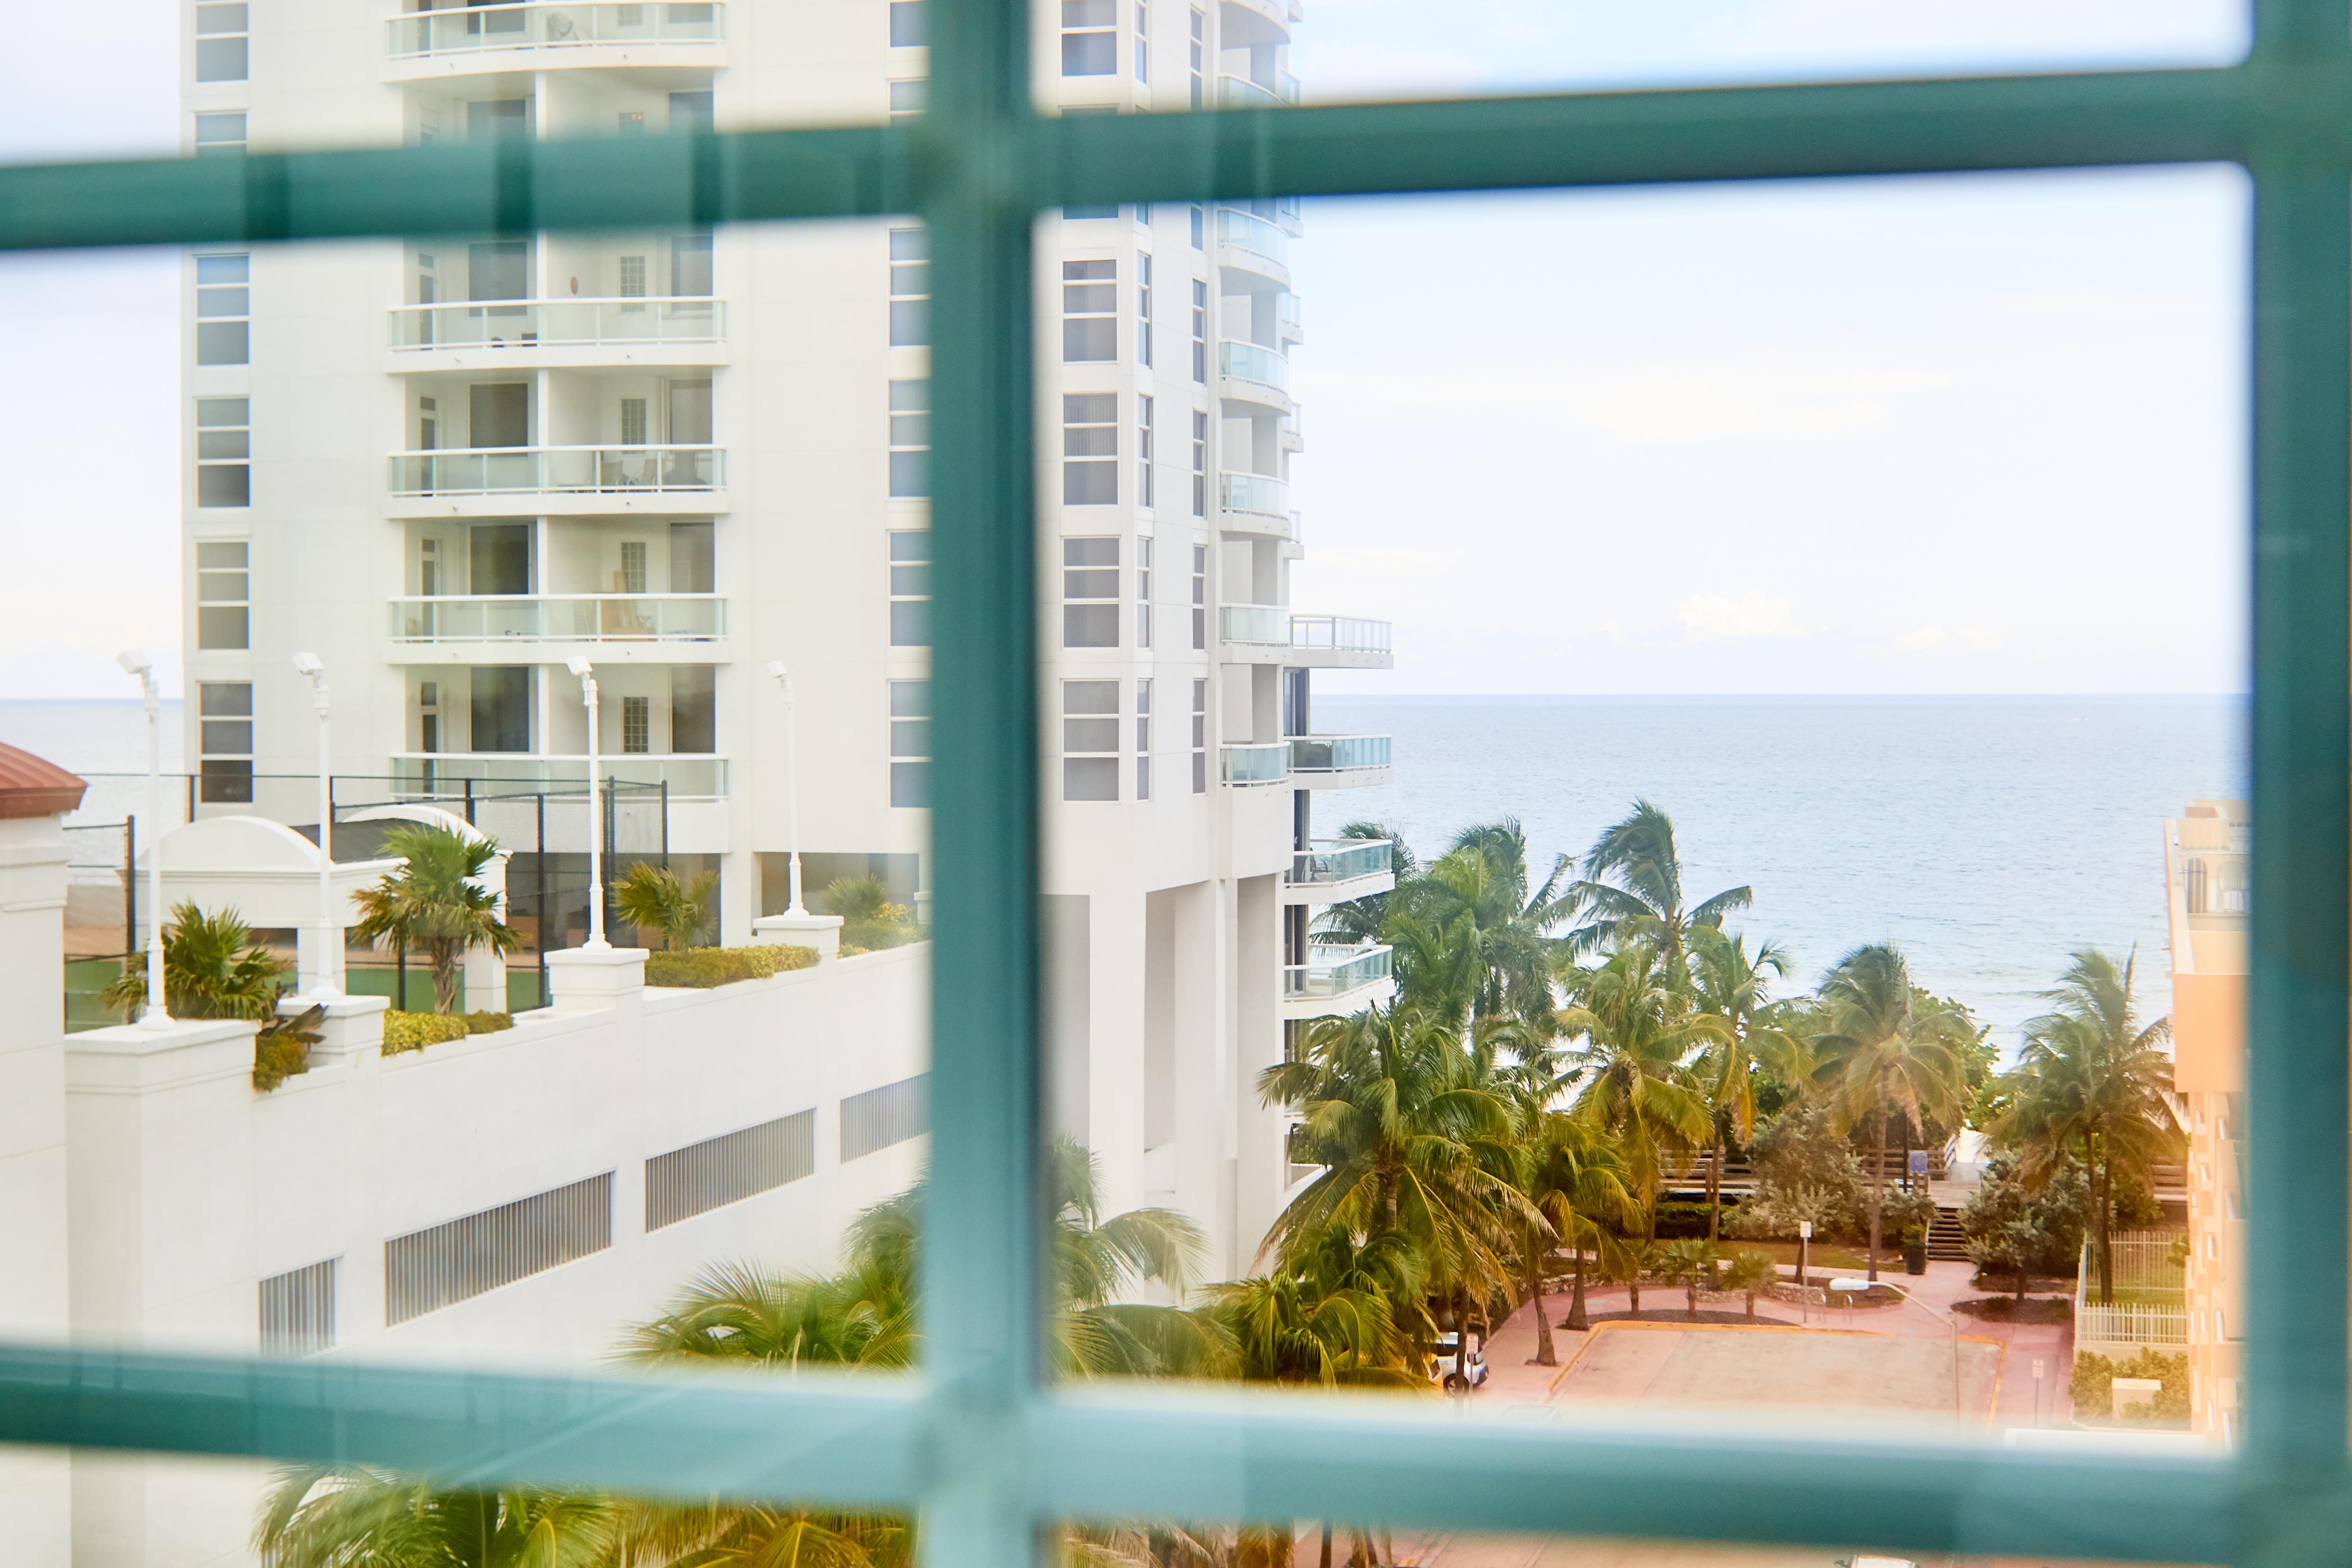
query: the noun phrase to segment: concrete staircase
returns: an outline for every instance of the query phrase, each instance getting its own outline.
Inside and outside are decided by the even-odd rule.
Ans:
[[[1939,1205],[1928,1235],[1928,1256],[1931,1260],[1969,1261],[1959,1221],[1958,1207]]]

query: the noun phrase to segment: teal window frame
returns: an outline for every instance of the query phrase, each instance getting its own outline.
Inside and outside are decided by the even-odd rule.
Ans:
[[[933,1304],[919,1375],[699,1384],[0,1346],[0,1440],[407,1467],[448,1479],[785,1498],[921,1511],[928,1563],[1028,1564],[1045,1521],[1066,1517],[1328,1518],[1402,1526],[1870,1545],[1885,1550],[2266,1564],[2341,1554],[2352,1512],[2347,1447],[2347,1027],[2352,679],[2347,586],[2352,569],[2352,10],[2345,0],[2259,0],[2250,56],[2230,67],[1959,79],[1569,94],[1482,100],[1068,119],[1034,111],[1024,0],[933,0],[929,111],[892,125],[562,142],[506,139],[408,149],[0,168],[0,249],[233,243],[917,215],[932,237],[934,486],[934,758],[958,786],[935,797],[934,1103],[956,1109],[935,1126],[923,1264]],[[1537,1428],[1308,1395],[1150,1386],[1050,1385],[1042,1352],[1037,1022],[1038,780],[1031,271],[1034,219],[1045,208],[1250,198],[2202,163],[2242,164],[2254,188],[2252,353],[2253,870],[2245,1437],[2235,1454],[2200,1458],[2032,1452],[1823,1431],[1636,1426],[1597,1416]]]

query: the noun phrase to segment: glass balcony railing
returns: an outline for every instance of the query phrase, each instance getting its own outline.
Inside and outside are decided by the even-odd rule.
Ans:
[[[456,496],[549,492],[710,491],[723,487],[724,450],[709,446],[656,446],[565,447],[468,449],[395,454],[390,459],[390,489],[394,496]]]
[[[1318,842],[1307,850],[1295,852],[1286,880],[1292,886],[1331,885],[1393,871],[1392,841],[1341,839]]]
[[[1241,785],[1277,783],[1286,777],[1291,752],[1289,744],[1278,742],[1270,743],[1227,745],[1221,748],[1222,781],[1227,784]]]
[[[1288,646],[1290,612],[1280,606],[1225,605],[1219,608],[1219,636],[1223,643],[1259,646]]]
[[[1291,773],[1328,773],[1391,767],[1391,738],[1387,736],[1297,736],[1290,739],[1288,765]]]
[[[1286,269],[1288,237],[1276,224],[1229,206],[1217,212],[1218,238],[1221,246],[1249,252]]]
[[[723,41],[723,5],[715,0],[699,3],[604,3],[600,0],[563,0],[560,3],[506,4],[420,10],[389,19],[389,53],[395,58],[476,53],[499,50],[623,43],[715,43]]]
[[[1222,473],[1219,477],[1219,504],[1221,509],[1231,511],[1244,511],[1286,519],[1289,515],[1286,481],[1267,476],[1244,473]]]
[[[1218,82],[1218,107],[1224,109],[1283,108],[1298,102],[1298,84],[1297,79],[1286,72],[1277,74],[1276,86],[1270,88],[1247,78],[1230,75],[1220,76]]]
[[[1296,294],[1286,292],[1277,300],[1277,325],[1281,335],[1287,341],[1299,341],[1303,335],[1303,324],[1300,298]]]
[[[1391,975],[1391,948],[1378,944],[1363,947],[1308,946],[1306,964],[1286,966],[1284,973],[1284,995],[1290,999],[1339,998],[1373,984]]]
[[[476,785],[478,792],[515,794],[544,789],[552,793],[584,794],[588,759],[584,754],[403,752],[392,756],[394,790],[408,795],[437,795]],[[597,760],[599,778],[647,788],[667,787],[671,800],[723,798],[727,792],[727,759],[713,756],[602,753]]]
[[[390,603],[390,636],[394,641],[423,644],[494,640],[601,641],[713,641],[726,635],[726,604],[718,595],[620,595],[434,596],[398,598]]]
[[[1276,351],[1253,343],[1235,342],[1221,342],[1218,346],[1219,371],[1224,376],[1255,382],[1287,393],[1287,360]]]
[[[1385,654],[1391,650],[1391,622],[1353,617],[1297,615],[1285,606],[1224,605],[1219,611],[1220,639],[1226,644]]]
[[[724,302],[712,299],[614,299],[448,303],[401,307],[391,311],[391,345],[396,350],[526,347],[631,346],[663,343],[708,343],[724,340]]]

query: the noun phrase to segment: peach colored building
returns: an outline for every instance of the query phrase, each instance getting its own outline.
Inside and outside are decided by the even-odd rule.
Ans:
[[[2246,802],[2197,800],[2164,826],[2171,969],[2177,1109],[2190,1138],[2187,1188],[2190,1250],[2186,1277],[2192,1427],[2220,1444],[2235,1440],[2242,1409],[2240,1302],[2243,1257],[2243,1069],[2248,933],[2249,816]]]

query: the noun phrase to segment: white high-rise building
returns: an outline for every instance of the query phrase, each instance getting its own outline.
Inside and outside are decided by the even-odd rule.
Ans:
[[[595,663],[604,773],[622,782],[611,842],[719,874],[723,942],[785,906],[784,858],[798,847],[813,899],[836,876],[873,874],[923,904],[929,795],[957,787],[929,758],[928,520],[929,330],[924,231],[906,221],[195,250],[185,262],[188,747],[206,812],[249,811],[309,824],[316,727],[296,650],[316,651],[330,672],[338,800],[432,797],[467,810],[505,841],[515,920],[536,947],[584,939],[586,720],[573,658]],[[1314,906],[1389,885],[1385,847],[1331,851],[1312,838],[1318,794],[1389,776],[1387,739],[1311,735],[1310,670],[1389,665],[1384,623],[1291,613],[1287,581],[1301,543],[1286,471],[1300,440],[1287,355],[1302,335],[1285,253],[1300,227],[1293,202],[1066,212],[1039,257],[1039,470],[1054,1121],[1096,1150],[1110,1208],[1173,1203],[1208,1228],[1216,1274],[1244,1270],[1291,1181],[1282,1116],[1259,1105],[1255,1076],[1284,1053],[1286,1023],[1383,995],[1387,956],[1312,945]],[[919,112],[929,68],[923,0],[532,3],[384,13],[352,0],[191,4],[184,127],[190,150],[628,135],[864,121]],[[1039,92],[1068,114],[1280,105],[1296,96],[1286,57],[1298,11],[1278,0],[1062,0],[1036,10]],[[777,659],[793,673],[803,843],[789,843]],[[530,954],[513,965],[518,1005],[535,1000]]]

